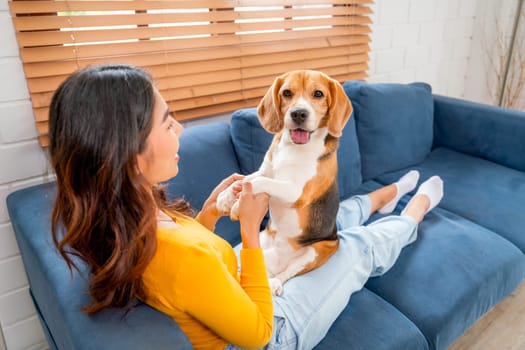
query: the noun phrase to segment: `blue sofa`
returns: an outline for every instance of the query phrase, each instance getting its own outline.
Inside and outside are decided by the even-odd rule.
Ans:
[[[430,86],[422,83],[406,84],[372,84],[350,81],[343,85],[354,106],[353,116],[345,128],[338,152],[340,199],[367,192],[394,181],[410,169],[419,169],[422,181],[434,174],[441,175],[445,184],[445,195],[439,206],[428,215],[420,226],[418,240],[404,249],[395,266],[383,276],[371,279],[361,291],[357,292],[316,349],[445,349],[480,317],[513,291],[525,277],[525,113],[496,108],[432,94]],[[190,349],[190,344],[177,325],[169,318],[145,305],[139,305],[126,315],[119,310],[106,310],[94,316],[85,316],[79,309],[87,303],[85,271],[71,274],[52,246],[49,219],[56,185],[49,183],[13,192],[6,201],[28,277],[32,297],[51,349]],[[251,173],[257,169],[272,137],[261,128],[254,109],[243,109],[232,114],[231,123],[215,123],[186,129],[181,138],[180,174],[167,184],[169,196],[184,196],[198,209],[218,181],[234,172]],[[234,245],[240,242],[238,223],[222,218],[216,231]],[[398,214],[412,194],[404,197],[396,209]]]

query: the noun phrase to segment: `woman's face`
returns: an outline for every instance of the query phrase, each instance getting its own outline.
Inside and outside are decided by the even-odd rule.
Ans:
[[[177,175],[179,157],[178,153],[179,147],[179,138],[183,128],[181,124],[171,117],[169,109],[165,101],[156,88],[155,90],[155,98],[152,119],[152,129],[146,140],[146,146],[143,152],[138,155],[138,166],[141,173],[151,185],[168,180]]]

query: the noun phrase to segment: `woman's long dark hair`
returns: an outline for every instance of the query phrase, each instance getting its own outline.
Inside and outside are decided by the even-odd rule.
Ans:
[[[90,269],[89,287],[92,303],[83,309],[88,313],[94,313],[106,307],[130,307],[135,298],[144,299],[145,292],[141,276],[156,251],[156,207],[169,208],[189,214],[189,205],[183,201],[168,203],[162,189],[150,186],[138,170],[137,155],[147,147],[146,140],[152,128],[152,114],[154,103],[154,89],[150,76],[142,70],[132,66],[112,64],[88,67],[73,74],[62,83],[53,96],[49,114],[50,152],[52,165],[56,173],[58,191],[52,214],[52,231],[54,243],[70,268],[77,268],[70,255],[79,256]]]

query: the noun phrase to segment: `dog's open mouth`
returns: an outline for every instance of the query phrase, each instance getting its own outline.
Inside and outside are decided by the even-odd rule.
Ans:
[[[309,131],[298,128],[299,129],[290,130],[290,134],[292,141],[296,144],[304,144],[309,142],[311,132]]]

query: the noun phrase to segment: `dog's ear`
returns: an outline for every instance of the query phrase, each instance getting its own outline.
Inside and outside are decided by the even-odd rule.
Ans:
[[[341,137],[343,129],[350,117],[353,110],[351,103],[342,86],[337,80],[330,78],[329,79],[330,97],[328,115],[328,132],[335,137]]]
[[[258,116],[262,126],[270,133],[278,133],[284,128],[284,116],[280,109],[280,98],[279,91],[284,81],[284,74],[276,78],[260,102],[257,108]]]

